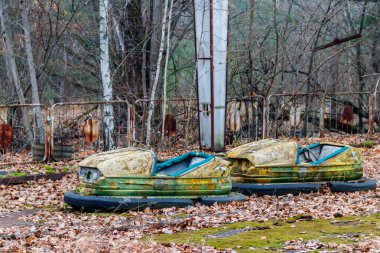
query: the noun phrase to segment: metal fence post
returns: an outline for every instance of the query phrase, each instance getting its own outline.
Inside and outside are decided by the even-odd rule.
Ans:
[[[128,146],[132,146],[132,144],[135,140],[135,123],[136,125],[135,116],[136,118],[135,111],[135,104],[131,105],[132,104],[128,104],[128,115],[127,126],[128,130],[127,139]]]
[[[269,132],[268,126],[269,122],[270,112],[270,100],[272,95],[269,95],[266,99],[264,96],[263,117],[263,127],[262,138],[264,139],[268,138]]]
[[[369,97],[369,117],[368,134],[372,135],[373,133],[374,135],[374,122],[375,100],[374,94],[371,94]]]
[[[319,124],[320,138],[323,138],[325,136],[324,133],[324,129],[325,125],[324,125],[325,109],[325,96],[323,96],[321,104],[320,113],[320,120]]]
[[[45,148],[43,161],[46,162],[50,162],[50,160],[53,156],[54,155],[52,145],[52,140],[53,140],[51,124],[51,116],[50,112],[51,108],[48,108],[46,112],[44,123],[45,135],[45,141],[44,146]]]

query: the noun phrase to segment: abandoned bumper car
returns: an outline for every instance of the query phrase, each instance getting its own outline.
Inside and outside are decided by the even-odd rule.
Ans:
[[[65,193],[64,201],[74,207],[96,210],[142,210],[147,207],[154,208],[162,208],[175,206],[180,207],[191,205],[196,202],[206,205],[211,205],[217,202],[221,203],[246,200],[245,196],[239,193],[231,193],[232,185],[227,161],[204,153],[192,152],[179,156],[158,164],[154,151],[128,148],[101,153],[87,158],[80,163],[80,169],[79,173],[81,182],[78,189]]]
[[[376,184],[375,180],[364,178],[363,174],[361,150],[350,146],[336,143],[318,142],[303,148],[296,142],[292,141],[268,140],[263,140],[257,142],[249,143],[230,150],[227,154],[227,158],[231,163],[230,165],[233,184],[233,191],[241,192],[248,195],[254,194],[261,195],[281,195],[290,193],[294,194],[314,192],[321,190],[322,186],[326,184],[330,187],[332,191],[341,192],[348,192],[364,190],[371,190],[376,188]]]

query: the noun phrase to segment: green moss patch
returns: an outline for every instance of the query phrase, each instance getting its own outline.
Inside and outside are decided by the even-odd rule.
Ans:
[[[0,175],[0,178],[4,178],[15,177],[28,176],[28,174],[23,172],[15,172],[11,173],[2,175]]]
[[[368,140],[361,143],[361,145],[362,147],[367,148],[373,148],[373,147],[375,144],[376,143],[372,140]]]
[[[215,228],[209,228],[196,231],[187,231],[171,234],[162,234],[151,236],[147,236],[145,240],[154,240],[163,243],[168,243],[173,242],[179,244],[185,243],[199,245],[209,245],[221,249],[231,248],[239,252],[254,251],[264,251],[268,252],[284,247],[284,242],[292,240],[297,240],[301,238],[304,240],[319,240],[323,243],[327,243],[331,242],[345,244],[351,243],[364,236],[368,238],[376,236],[380,236],[380,214],[365,217],[360,216],[352,217],[342,217],[334,220],[318,219],[314,220],[308,219],[297,219],[286,221],[270,221],[262,223],[252,222],[241,222],[232,224],[228,224]]]
[[[44,165],[43,169],[44,168],[45,169],[45,173],[48,174],[54,174],[58,172],[55,170],[56,169],[48,165]]]

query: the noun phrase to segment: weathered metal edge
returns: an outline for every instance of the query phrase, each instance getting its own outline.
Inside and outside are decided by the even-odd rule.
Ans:
[[[53,180],[53,181],[62,179],[65,175],[70,174],[66,172],[64,173],[44,174],[40,174],[27,176],[13,177],[4,178],[0,179],[0,185],[10,185],[21,184],[30,181],[35,181],[41,179]]]

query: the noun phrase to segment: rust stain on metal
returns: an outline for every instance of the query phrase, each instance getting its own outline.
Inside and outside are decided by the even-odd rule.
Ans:
[[[164,123],[165,123],[164,135],[170,137],[176,134],[176,120],[175,116],[171,114],[167,114],[166,116],[165,114],[165,119]]]
[[[83,127],[83,132],[85,140],[88,143],[93,143],[99,139],[99,131],[100,133],[99,127],[99,123],[96,119],[90,118],[88,118],[85,122],[84,126]]]
[[[232,104],[229,109],[228,106],[226,111],[228,115],[227,117],[228,125],[227,125],[230,130],[235,133],[241,129],[242,115],[241,117],[242,105],[241,101],[236,101],[236,99],[235,99],[231,102]],[[246,110],[245,106],[244,109],[245,110]]]
[[[353,120],[353,116],[354,112],[353,111],[353,107],[349,105],[347,106],[345,106],[343,110],[342,117],[342,122],[345,124],[351,124]]]
[[[12,127],[8,124],[3,123],[1,124],[0,125],[0,149],[3,150],[4,150],[12,145],[13,137],[13,131]]]

